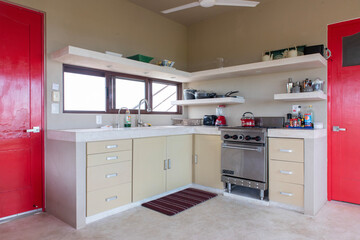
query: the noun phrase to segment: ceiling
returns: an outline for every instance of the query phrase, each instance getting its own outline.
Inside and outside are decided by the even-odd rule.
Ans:
[[[240,7],[216,6],[208,8],[198,7],[193,8],[167,14],[163,14],[160,12],[167,9],[198,1],[196,0],[129,0],[129,1],[147,9],[151,10],[177,22],[181,24],[188,25],[210,18],[214,16],[240,8]]]

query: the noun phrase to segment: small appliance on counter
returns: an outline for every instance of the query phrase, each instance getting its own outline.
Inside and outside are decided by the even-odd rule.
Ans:
[[[215,122],[215,126],[227,126],[226,119],[224,115],[225,115],[224,111],[225,105],[219,105],[216,109],[216,115],[218,116]]]
[[[204,115],[203,120],[203,125],[208,126],[215,126],[215,123],[217,119],[217,116],[215,115]]]

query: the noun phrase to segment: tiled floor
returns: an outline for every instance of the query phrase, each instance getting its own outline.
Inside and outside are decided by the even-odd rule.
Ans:
[[[336,202],[328,202],[321,210],[316,217],[311,217],[298,213],[274,207],[261,206],[229,199],[223,196],[217,197],[172,217],[167,216],[143,207],[137,207],[127,211],[90,224],[85,228],[76,230],[50,215],[43,213],[0,224],[0,240],[7,240],[41,240],[45,239],[54,240],[88,239],[115,239],[119,240],[146,239],[182,239],[211,240],[215,239],[252,240],[266,240],[270,239],[283,240],[291,240],[295,239],[302,240],[308,239],[341,240],[355,240],[360,239],[360,206]]]

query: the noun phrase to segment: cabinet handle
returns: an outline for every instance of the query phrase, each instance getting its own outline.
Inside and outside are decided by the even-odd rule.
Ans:
[[[112,157],[107,157],[106,160],[117,160],[118,158],[118,156],[110,156]]]
[[[280,173],[288,175],[292,175],[294,173],[292,171],[288,171],[280,170]]]
[[[291,153],[294,151],[290,149],[280,149],[280,152]]]
[[[117,148],[119,146],[117,145],[107,145],[106,148],[108,149]]]
[[[168,159],[168,169],[171,169],[171,159]]]
[[[198,156],[199,155],[195,154],[194,159],[195,164],[199,163],[198,162]]]
[[[116,196],[113,196],[113,197],[106,198],[105,201],[108,202],[113,201],[111,200],[115,200],[119,197]]]
[[[164,160],[164,170],[167,170],[167,160]]]
[[[118,173],[111,173],[113,174],[109,174],[105,175],[106,178],[110,178],[118,176]]]
[[[292,193],[282,192],[279,193],[282,195],[288,196],[291,197],[294,195]]]

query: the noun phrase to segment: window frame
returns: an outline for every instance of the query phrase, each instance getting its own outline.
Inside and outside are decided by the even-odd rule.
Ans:
[[[148,99],[151,109],[153,109],[152,88],[152,83],[162,83],[177,86],[177,99],[180,100],[182,95],[182,83],[178,82],[146,77],[115,72],[111,71],[101,70],[71,65],[63,64],[63,91],[62,95],[63,109],[63,113],[82,113],[86,114],[90,113],[113,114],[117,114],[119,110],[115,108],[116,106],[115,89],[116,91],[116,78],[125,78],[126,80],[141,81],[145,83],[145,98]],[[105,77],[106,91],[106,111],[66,111],[64,108],[64,78],[65,72],[75,73],[88,75]],[[145,110],[140,110],[141,114],[168,115],[180,115],[183,113],[181,105],[176,105],[176,112],[166,112],[154,111],[148,112]],[[137,114],[139,110],[135,109],[130,109],[130,114]],[[126,110],[122,110],[122,114],[123,112]]]

